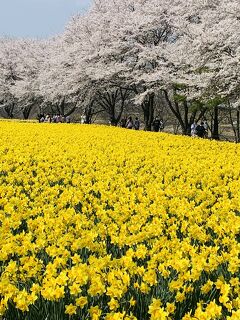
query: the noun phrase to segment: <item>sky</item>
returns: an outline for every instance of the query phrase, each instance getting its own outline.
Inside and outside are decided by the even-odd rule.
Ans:
[[[73,15],[80,12],[85,13],[88,9],[92,0],[0,0],[0,37],[5,36],[16,37],[47,38],[59,34],[64,30],[64,27]]]

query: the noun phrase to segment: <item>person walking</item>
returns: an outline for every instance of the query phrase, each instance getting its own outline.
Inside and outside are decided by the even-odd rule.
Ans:
[[[139,117],[136,117],[134,122],[134,126],[135,130],[139,130],[140,126],[140,122],[138,118]]]
[[[191,126],[191,136],[194,137],[196,136],[196,129],[197,125],[196,121],[194,121]]]
[[[133,121],[131,116],[129,116],[126,124],[126,128],[128,129],[132,129],[133,127]]]
[[[201,138],[204,138],[206,135],[206,131],[204,127],[204,123],[202,121],[200,125],[197,125],[196,130],[196,135]]]
[[[154,132],[158,132],[160,128],[160,123],[161,125],[159,118],[157,117],[156,116],[152,124],[153,130]]]
[[[127,121],[126,117],[123,117],[120,122],[120,126],[123,128],[126,128],[126,123]]]
[[[162,132],[164,128],[164,123],[162,119],[160,119],[160,131]]]
[[[203,125],[205,129],[205,137],[208,138],[208,124],[206,118],[205,120],[204,118]]]

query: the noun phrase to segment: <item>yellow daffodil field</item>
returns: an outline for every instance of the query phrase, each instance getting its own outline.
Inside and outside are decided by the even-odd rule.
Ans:
[[[0,121],[0,319],[9,320],[167,320],[240,320],[240,145],[158,133],[150,133],[111,127],[67,124],[48,124],[9,122]]]

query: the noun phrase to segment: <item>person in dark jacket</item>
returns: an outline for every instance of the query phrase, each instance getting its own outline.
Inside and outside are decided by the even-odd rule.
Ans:
[[[153,131],[158,132],[160,128],[161,123],[158,117],[156,117],[153,122],[152,124],[153,130]]]
[[[138,118],[139,117],[136,117],[134,122],[134,126],[135,130],[139,130],[140,126],[140,122]]]
[[[120,126],[123,128],[127,127],[126,126],[126,124],[127,120],[126,117],[123,117],[120,122]]]
[[[204,127],[204,123],[202,121],[201,124],[196,126],[196,135],[201,138],[204,138],[206,135],[206,131]]]

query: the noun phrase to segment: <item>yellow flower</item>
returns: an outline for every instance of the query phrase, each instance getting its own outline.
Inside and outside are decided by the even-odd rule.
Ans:
[[[163,320],[167,319],[168,315],[169,315],[168,312],[164,311],[164,310],[161,306],[161,301],[159,299],[155,299],[155,297],[152,301],[151,305],[149,307],[149,312],[148,312],[151,316],[150,320]]]
[[[102,312],[99,308],[100,307],[96,306],[94,307],[90,307],[89,311],[91,316],[91,319],[94,320],[99,320]]]
[[[69,287],[71,296],[72,295],[76,295],[80,293],[81,291],[79,284],[75,283],[74,283],[70,286]]]
[[[211,301],[207,306],[205,310],[205,314],[211,319],[215,319],[221,316],[222,307],[217,305],[215,302],[216,301]]]
[[[240,309],[236,311],[233,311],[231,316],[227,316],[227,320],[239,320],[240,318]]]
[[[176,301],[183,302],[185,300],[185,296],[184,292],[182,292],[178,291],[176,295]]]
[[[176,308],[174,304],[175,303],[167,303],[166,306],[166,310],[169,314],[173,314],[174,313]]]
[[[201,292],[205,294],[206,294],[211,290],[213,286],[213,282],[210,280],[208,280],[206,284],[201,287]]]
[[[65,313],[69,315],[71,315],[76,314],[77,306],[75,306],[72,304],[65,306]]]
[[[77,298],[75,302],[77,306],[80,306],[78,307],[82,308],[88,303],[88,299],[86,297],[82,296],[82,297]]]
[[[130,304],[130,306],[135,306],[136,304],[136,300],[132,297],[129,302]]]
[[[29,300],[27,291],[25,289],[23,290],[18,292],[18,293],[14,299],[15,304],[16,302],[16,307],[22,311],[25,312],[29,310],[29,306],[30,302]]]
[[[118,301],[113,298],[111,298],[111,299],[108,303],[109,307],[111,311],[116,310],[119,306],[119,305]]]

